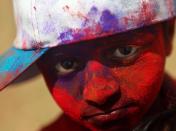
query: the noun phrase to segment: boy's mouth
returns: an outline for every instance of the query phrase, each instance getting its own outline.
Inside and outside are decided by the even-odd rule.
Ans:
[[[129,103],[125,105],[120,107],[115,108],[105,112],[97,112],[90,115],[84,115],[82,118],[88,122],[92,123],[93,125],[100,126],[106,125],[108,123],[114,121],[120,121],[118,120],[125,118],[123,117],[127,117],[127,115],[132,113],[133,112],[137,109],[137,106],[133,103]]]

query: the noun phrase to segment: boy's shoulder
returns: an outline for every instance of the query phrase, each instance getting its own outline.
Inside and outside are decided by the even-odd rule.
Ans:
[[[172,77],[167,74],[165,74],[163,82],[160,93],[160,98],[162,99],[163,103],[164,104],[166,109],[170,109],[174,107],[176,107],[176,80],[172,78]]]
[[[164,111],[157,113],[154,115],[150,116],[141,122],[133,131],[176,131],[176,80],[175,80],[170,76],[167,73],[164,77],[159,96],[158,96],[160,100],[160,105],[162,105],[162,111],[164,108]]]
[[[176,131],[176,108],[172,108],[160,113],[148,118],[147,120],[146,118],[144,122],[143,120],[133,131]]]

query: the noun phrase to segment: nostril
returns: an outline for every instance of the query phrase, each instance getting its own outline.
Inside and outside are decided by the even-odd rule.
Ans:
[[[104,82],[98,83],[93,82],[89,82],[85,88],[83,92],[83,97],[86,102],[91,105],[95,106],[99,106],[103,105],[109,101],[114,101],[109,99],[115,98],[114,97],[115,94],[115,97],[118,93],[119,95],[119,86],[117,82],[113,81],[110,81],[106,82],[108,81]]]
[[[120,92],[115,92],[114,94],[108,97],[107,96],[105,100],[104,98],[104,101],[99,102],[101,101],[95,101],[95,98],[94,100],[92,99],[87,99],[85,100],[87,104],[88,104],[97,108],[99,108],[103,110],[107,110],[111,107],[119,100],[121,95],[120,96]]]
[[[87,104],[98,108],[100,105],[97,103],[93,101],[89,100],[85,100]]]

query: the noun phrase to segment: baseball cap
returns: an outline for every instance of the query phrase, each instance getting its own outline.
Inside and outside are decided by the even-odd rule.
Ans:
[[[14,80],[51,48],[61,45],[69,44],[73,44],[79,42],[98,38],[124,32],[170,19],[176,16],[176,0],[108,0],[43,0],[13,0],[15,18],[17,29],[16,37],[13,43],[13,46],[0,56],[0,90],[4,89],[8,85]]]

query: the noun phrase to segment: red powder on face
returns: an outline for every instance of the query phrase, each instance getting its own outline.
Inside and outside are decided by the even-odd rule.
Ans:
[[[109,80],[105,77],[106,78],[101,78],[97,76],[96,76],[91,79],[93,80],[90,80],[86,86],[83,94],[85,100],[87,101],[91,101],[98,105],[102,105],[106,103],[108,101],[109,97],[113,96],[116,92],[117,94],[119,90],[119,86],[117,81],[112,79],[113,80]]]
[[[162,80],[164,68],[165,57],[164,46],[163,34],[161,26],[158,27],[155,33],[155,38],[148,46],[138,57],[135,62],[129,65],[119,66],[118,63],[114,66],[114,65],[103,64],[107,62],[105,61],[103,62],[95,60],[101,60],[101,50],[103,51],[110,48],[110,45],[105,44],[104,47],[98,47],[94,49],[96,51],[88,52],[93,58],[88,61],[83,69],[67,79],[61,78],[56,79],[53,83],[53,75],[47,76],[47,71],[52,67],[45,68],[45,75],[47,83],[52,83],[49,88],[52,90],[52,94],[59,105],[67,114],[77,121],[85,124],[83,125],[93,128],[97,130],[96,124],[104,126],[105,125],[112,120],[120,121],[122,117],[125,119],[125,122],[117,122],[114,126],[118,128],[123,127],[133,127],[136,123],[140,121],[141,117],[146,113],[155,99],[159,91]],[[86,116],[90,116],[110,112],[118,108],[122,108],[123,110],[110,117],[96,117],[88,121]],[[151,37],[145,37],[144,41],[148,42]],[[82,47],[78,49],[82,51]]]

